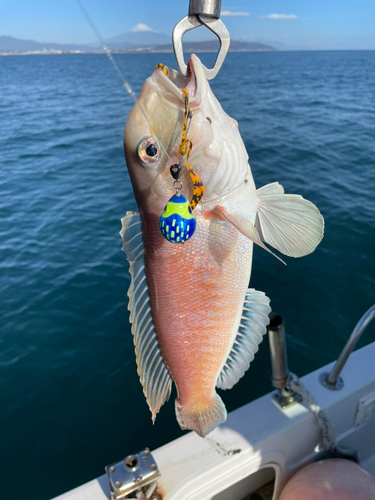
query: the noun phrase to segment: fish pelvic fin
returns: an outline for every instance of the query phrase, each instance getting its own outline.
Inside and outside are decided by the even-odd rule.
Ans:
[[[227,209],[219,205],[217,205],[212,211],[220,220],[228,222],[234,226],[238,231],[254,243],[258,245],[276,258],[281,262],[286,265],[284,261],[270,250],[263,242],[259,233],[257,229],[250,221],[243,217],[239,215],[228,212]]]
[[[323,238],[324,230],[324,220],[317,207],[312,203],[299,195],[293,194],[285,194],[283,188],[279,183],[275,182],[267,185],[257,190],[258,200],[258,210],[255,225],[261,240],[265,242],[283,254],[292,257],[301,257],[312,253]]]
[[[200,401],[192,404],[181,405],[177,398],[175,404],[176,416],[181,429],[186,430],[192,430],[197,433],[200,437],[205,437],[219,425],[225,422],[227,417],[227,412],[224,404],[219,395],[215,392],[212,398],[204,402]]]
[[[172,379],[165,365],[160,352],[152,319],[145,273],[144,258],[144,251],[141,218],[139,212],[129,212],[122,220],[122,229],[120,233],[123,240],[122,250],[126,253],[130,266],[131,283],[128,291],[130,318],[135,349],[138,373],[146,399],[152,414],[152,420],[155,421],[156,415],[164,403],[169,397],[171,390]]]
[[[269,323],[269,314],[271,311],[270,300],[263,292],[252,289],[248,289],[246,292],[242,314],[239,329],[228,357],[218,378],[216,386],[221,389],[231,389],[247,371],[261,343],[266,332],[266,328]]]

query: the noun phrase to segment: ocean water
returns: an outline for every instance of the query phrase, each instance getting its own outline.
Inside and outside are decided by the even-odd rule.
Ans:
[[[128,267],[118,234],[125,211],[137,209],[122,152],[122,134],[128,112],[133,104],[105,55],[0,57],[0,448],[3,460],[0,472],[1,498],[19,500],[27,493],[28,500],[46,500],[103,473],[104,466],[146,446],[154,448],[182,434],[174,417],[174,395],[159,413],[154,427],[137,376],[127,309]],[[299,376],[335,359],[360,316],[374,303],[375,267],[375,52],[270,53],[230,54],[212,87],[227,113],[238,120],[257,187],[278,180],[287,192],[301,194],[319,207],[326,220],[326,235],[315,253],[299,260],[287,259],[287,268],[261,249],[255,249],[251,286],[268,293],[274,310],[284,316],[287,330],[289,366]],[[245,377],[230,391],[221,393],[229,411],[271,391],[268,347],[266,339]],[[158,62],[175,67],[174,57],[170,54],[116,55],[116,60],[137,93]],[[360,347],[375,339],[374,326],[365,332]],[[202,55],[203,61],[213,57]]]

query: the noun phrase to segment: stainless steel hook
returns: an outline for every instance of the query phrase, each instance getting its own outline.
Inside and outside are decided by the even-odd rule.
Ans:
[[[185,63],[182,42],[183,35],[188,31],[200,26],[204,25],[217,36],[220,42],[220,48],[213,68],[209,69],[203,65],[203,67],[207,80],[212,80],[218,73],[224,61],[230,46],[230,36],[228,30],[220,19],[220,12],[221,0],[190,0],[189,11],[189,15],[183,18],[174,28],[172,36],[174,50],[179,70],[185,76],[187,76],[187,66]]]

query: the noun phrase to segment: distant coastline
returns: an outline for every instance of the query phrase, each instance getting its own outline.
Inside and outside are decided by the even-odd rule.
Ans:
[[[39,41],[28,39],[17,38],[9,35],[0,35],[0,55],[4,56],[11,55],[48,55],[71,54],[103,54],[107,48],[113,53],[130,54],[169,53],[173,52],[171,36],[154,30],[144,24],[140,23],[127,32],[105,39],[101,43],[97,40],[80,43]],[[375,51],[375,35],[368,35],[361,37],[340,36],[332,37],[323,37],[302,36],[296,39],[286,39],[282,41],[275,39],[254,38],[249,35],[241,39],[232,39],[229,52],[271,52],[280,51],[285,52],[294,51]],[[184,42],[183,46],[186,53],[219,52],[219,40],[213,37],[210,41],[200,41]]]
[[[30,40],[21,40],[10,37],[0,36],[0,56],[21,55],[48,55],[71,54],[105,54],[104,48],[99,47],[72,45],[63,45],[37,42]],[[112,53],[125,54],[172,53],[173,47],[171,43],[161,44],[134,45],[121,47],[119,43],[108,43],[107,46]],[[232,40],[229,52],[266,52],[277,51],[278,49],[266,44],[255,42],[244,42]],[[203,42],[188,42],[184,44],[184,51],[191,53],[218,52],[219,48],[219,41],[205,41]]]

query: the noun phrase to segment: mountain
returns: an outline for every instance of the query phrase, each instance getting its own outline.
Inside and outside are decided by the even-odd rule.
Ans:
[[[289,36],[282,42],[274,40],[257,40],[261,43],[268,44],[280,50],[287,51],[340,50],[375,50],[375,34],[370,34],[366,35],[340,36],[337,35],[333,36],[326,35],[312,36],[307,35]],[[249,39],[243,38],[244,41],[250,41]]]
[[[230,45],[229,52],[263,52],[276,51],[277,49],[268,45],[255,42],[243,42],[232,40]],[[183,44],[184,52],[189,53],[214,52],[218,52],[220,46],[219,41],[203,41],[201,42],[187,42]],[[119,51],[128,53],[136,51],[138,53],[147,53],[151,52],[155,53],[162,52],[166,53],[173,52],[173,48],[172,43],[150,47],[141,47],[135,50],[131,48]]]
[[[128,33],[105,41],[108,48],[113,51],[123,53],[139,53],[162,52],[169,53],[174,51],[169,37],[159,33],[148,31],[138,31]],[[17,39],[9,36],[0,36],[0,53],[56,53],[83,52],[81,53],[104,52],[100,46],[67,44],[48,43]],[[229,51],[232,52],[246,52],[275,51],[275,48],[268,45],[254,42],[243,42],[232,40]],[[184,51],[189,53],[210,52],[217,52],[219,49],[219,41],[214,41],[192,42],[187,42],[183,45]],[[161,42],[169,42],[161,44],[155,43],[155,40]],[[128,35],[135,35],[137,36],[124,38]],[[141,40],[138,44],[135,42],[139,39]],[[125,41],[132,40],[132,43]],[[116,39],[121,41],[115,42]]]
[[[170,41],[170,36],[160,33],[153,31],[146,30],[142,31],[131,31],[127,33],[105,40],[106,46],[111,50],[119,50],[134,47],[152,46],[168,44]]]
[[[269,44],[274,47],[278,50],[285,51],[297,51],[301,49],[297,46],[277,41],[269,41],[259,40],[259,43]]]
[[[93,51],[89,46],[70,44],[62,44],[50,43],[38,42],[31,40],[16,39],[16,38],[9,36],[0,36],[0,52],[32,52],[36,51],[40,52],[45,51],[60,51],[64,52],[77,51]]]

